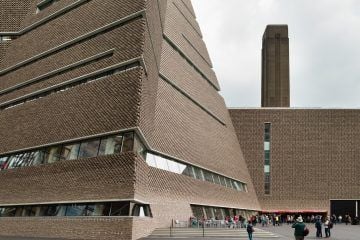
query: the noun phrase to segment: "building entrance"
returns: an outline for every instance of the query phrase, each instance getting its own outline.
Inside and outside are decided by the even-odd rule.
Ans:
[[[331,215],[335,214],[336,216],[343,215],[341,216],[349,215],[352,217],[358,217],[359,215],[359,208],[360,200],[332,200],[331,199],[330,204]]]

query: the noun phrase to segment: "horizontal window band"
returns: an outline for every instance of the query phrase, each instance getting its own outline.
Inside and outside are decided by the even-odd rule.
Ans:
[[[220,91],[220,88],[213,83],[200,69],[200,68],[195,65],[192,61],[177,45],[168,37],[164,34],[163,33],[163,37],[167,43],[183,57],[189,64],[190,65],[199,73],[202,77],[203,78],[213,87],[218,91]],[[1,71],[0,74],[1,76]]]
[[[190,205],[205,207],[210,207],[221,208],[236,209],[248,211],[260,211],[260,209],[249,209],[241,208],[233,206],[216,205],[211,205],[202,203],[190,202]]]
[[[179,87],[176,84],[163,74],[161,73],[159,73],[160,78],[167,82],[169,84],[183,95],[193,102],[193,103],[199,107],[209,115],[217,121],[224,126],[226,126],[226,123],[209,110],[205,107],[199,103],[193,98]]]
[[[71,144],[71,143],[84,141],[90,139],[106,137],[107,136],[117,134],[122,134],[127,132],[131,132],[133,131],[138,134],[141,140],[142,140],[141,135],[142,134],[137,127],[133,127],[135,128],[129,128],[116,130],[92,135],[89,135],[77,138],[68,139],[63,141],[54,142],[46,144],[33,146],[32,147],[24,148],[6,152],[0,154],[0,156],[12,155],[24,152],[32,151],[43,148],[51,147],[56,145],[60,145]],[[144,143],[147,148],[148,145]]]
[[[79,0],[69,5],[38,21],[28,26],[17,32],[0,32],[0,35],[16,36],[20,36],[44,24],[49,21],[54,19],[63,14],[81,5],[90,1],[92,0]],[[38,6],[42,3],[40,2],[37,6]]]
[[[53,145],[48,147],[40,148],[28,151],[6,155],[0,157],[0,171],[13,171],[13,169],[26,168],[38,166],[51,165],[60,162],[72,161],[99,158],[106,156],[118,156],[129,153],[132,153],[145,159],[146,157],[146,152],[145,147],[141,142],[141,141],[134,131],[118,133],[101,137],[86,139],[82,141],[73,142],[66,144]]]
[[[202,32],[198,32],[200,31],[194,26],[193,25],[190,21],[182,11],[177,5],[174,1],[173,4],[180,14],[181,14],[191,27],[197,34],[201,39],[203,37],[201,33]]]
[[[151,167],[163,170],[177,174],[186,176],[196,180],[204,181],[241,192],[247,192],[247,188],[246,184],[240,181],[235,180],[231,179],[219,174],[197,167],[196,167],[191,164],[185,164],[176,160],[165,157],[151,153],[149,150],[146,155],[146,163]]]
[[[192,163],[168,154],[164,153],[160,151],[155,150],[150,147],[148,150],[149,153],[152,153],[160,156],[165,158],[172,159],[176,161],[184,164],[191,165],[195,167],[200,168],[219,175],[230,179],[233,180],[241,182],[247,185],[248,183],[245,181],[240,180],[229,176],[224,174],[210,169],[197,164]],[[144,141],[143,143],[146,145]],[[138,136],[141,137],[141,135]]]
[[[46,205],[65,204],[81,204],[88,203],[107,202],[123,202],[128,201],[141,204],[150,204],[150,203],[145,201],[132,198],[130,199],[120,199],[114,198],[116,199],[110,199],[92,200],[88,200],[68,201],[64,201],[40,202],[25,203],[9,204],[0,204],[1,207],[18,206],[22,206],[41,205]]]
[[[16,64],[0,71],[0,76],[2,76],[12,71],[29,64],[38,60],[42,58],[48,57],[48,56],[79,43],[83,41],[91,38],[99,34],[112,29],[113,28],[120,26],[122,26],[130,22],[143,18],[145,14],[145,10],[143,10],[129,15],[121,19],[99,28],[95,30],[78,37],[46,51],[32,57]]]
[[[0,110],[4,110],[11,107],[30,101],[61,91],[74,87],[78,85],[87,83],[88,82],[98,80],[111,75],[114,75],[127,70],[131,68],[136,67],[143,66],[142,62],[144,58],[140,57],[139,58],[135,58],[100,70],[81,76],[47,88],[43,89],[37,91],[23,96],[0,104]]]
[[[99,60],[103,58],[108,57],[113,55],[115,49],[112,49],[101,53],[79,61],[61,68],[55,70],[34,78],[21,83],[5,89],[0,91],[0,96],[27,86],[41,81],[45,79],[47,79],[53,77],[54,75],[61,74],[69,70],[74,70],[72,69],[77,68],[92,62],[95,61]]]
[[[29,205],[5,206],[0,206],[0,218],[25,218],[48,217],[65,217],[69,218],[78,217],[128,217],[134,216],[143,217],[152,217],[151,209],[149,204],[142,204],[130,201],[106,202],[101,202],[97,201],[99,202],[85,203],[59,204],[57,203],[49,205]]]

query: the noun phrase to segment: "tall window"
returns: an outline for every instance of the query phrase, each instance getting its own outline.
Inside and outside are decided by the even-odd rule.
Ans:
[[[266,195],[270,194],[271,178],[271,160],[270,162],[271,156],[271,150],[270,146],[271,140],[271,123],[265,123],[264,128],[264,178],[265,176],[264,183],[264,191]]]

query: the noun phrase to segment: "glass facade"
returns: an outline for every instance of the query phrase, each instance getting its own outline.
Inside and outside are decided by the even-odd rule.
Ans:
[[[148,217],[152,217],[150,206],[146,204],[133,203],[129,201],[124,201],[120,202],[110,202],[88,203],[61,204],[41,205],[15,206],[0,207],[0,217],[62,217],[91,216],[131,216]]]
[[[271,138],[271,123],[265,123],[264,128],[264,193],[267,195],[271,193],[271,188],[270,190],[271,184],[271,163],[270,159],[271,155],[271,144],[270,146]]]
[[[200,205],[191,205],[192,212],[194,217],[198,219],[210,219],[223,220],[227,217],[232,217],[236,215],[241,215],[241,216],[246,218],[247,219],[251,216],[255,215],[258,213],[255,211],[247,210],[230,208],[222,207],[202,206]]]
[[[209,171],[204,169],[187,164],[181,163],[177,161],[168,159],[160,156],[148,153],[146,155],[146,161],[149,166],[164,170],[178,174],[186,175],[186,176],[203,181],[206,181],[214,184],[221,185],[228,188],[234,189],[238,191],[242,191],[247,192],[246,184],[241,182]]]
[[[58,161],[72,160],[96,157],[99,156],[110,155],[133,151],[137,153],[145,159],[146,152],[144,146],[134,132],[127,132],[124,133],[98,138],[89,139],[84,141],[47,147],[26,152],[2,156],[0,156],[0,170],[11,169],[23,167],[54,163]]]

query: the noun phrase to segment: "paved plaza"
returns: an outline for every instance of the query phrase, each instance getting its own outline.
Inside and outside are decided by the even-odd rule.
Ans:
[[[267,226],[269,227],[262,227],[257,225],[255,230],[262,233],[254,236],[253,240],[271,239],[284,240],[294,240],[293,232],[295,231],[291,227],[291,225],[286,225],[286,224],[279,227]],[[360,225],[355,226],[353,225],[338,224],[333,227],[331,234],[331,237],[326,239],[337,240],[360,240]],[[144,240],[157,239],[161,240],[180,239],[198,240],[205,239],[217,240],[236,239],[247,239],[242,230],[238,235],[232,234],[231,233],[232,230],[228,230],[231,232],[223,236],[211,237],[204,237],[180,236],[171,238],[163,236],[161,237],[154,236],[152,237],[144,238]],[[310,231],[310,234],[304,239],[321,239],[315,237],[316,230],[313,224],[306,224]],[[266,234],[267,231],[270,234]],[[324,237],[325,235],[324,231],[323,233]]]
[[[355,225],[357,226],[352,225],[338,224],[333,226],[335,227],[331,230],[331,237],[327,239],[336,240],[359,240],[360,238],[360,225]],[[270,231],[274,233],[280,237],[279,239],[283,240],[294,239],[293,234],[293,230],[290,225],[284,225],[280,227],[274,227],[272,226],[261,228]],[[320,238],[316,238],[316,230],[314,226],[314,224],[307,224],[308,229],[309,228],[310,232],[309,236],[305,238],[308,239],[318,239]],[[322,229],[323,231],[323,236],[325,236],[324,229]]]

